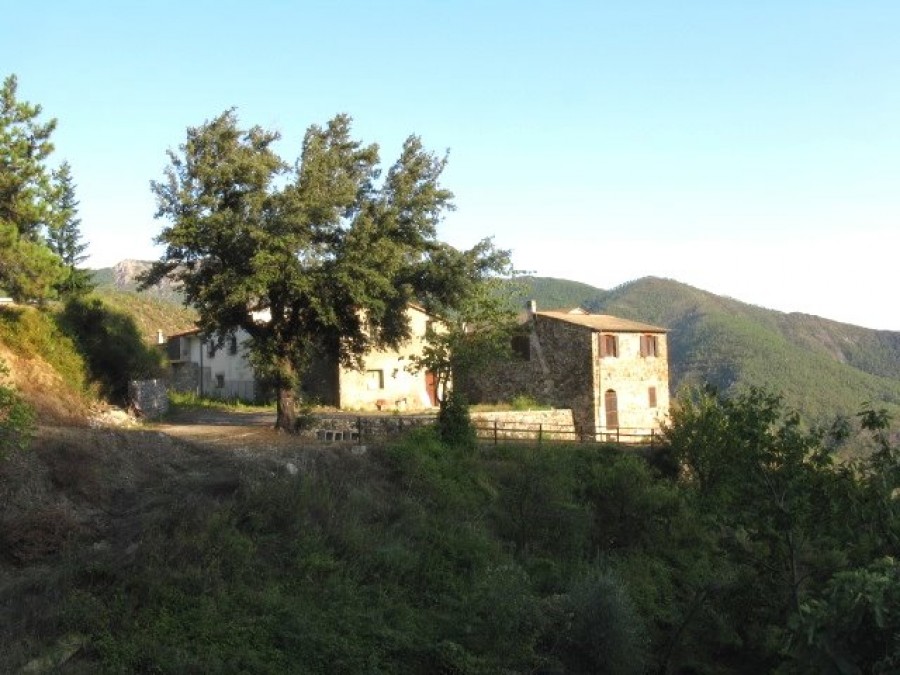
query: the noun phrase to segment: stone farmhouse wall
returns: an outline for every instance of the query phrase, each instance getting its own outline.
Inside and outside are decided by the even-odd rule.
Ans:
[[[520,395],[530,396],[540,403],[558,408],[571,409],[574,428],[580,434],[600,433],[608,424],[605,394],[609,389],[616,393],[619,428],[636,431],[658,429],[668,410],[669,400],[667,343],[665,333],[655,333],[657,351],[655,356],[642,356],[641,351],[641,332],[614,331],[619,346],[616,356],[601,356],[600,343],[604,332],[534,313],[529,328],[516,357],[480,367],[477,372],[454,373],[456,388],[465,394],[470,403],[506,403]]]
[[[476,372],[455,373],[455,386],[466,395],[469,403],[507,403],[519,395],[526,395],[545,405],[571,410],[574,426],[579,430],[593,428],[594,376],[592,364],[594,349],[591,331],[578,326],[537,316],[532,319],[531,329],[527,336],[527,348],[514,358],[484,365]]]
[[[641,333],[617,333],[618,353],[616,357],[600,356],[600,334],[594,335],[596,360],[594,409],[599,411],[597,426],[603,428],[609,427],[606,406],[605,392],[611,390],[616,392],[618,420],[618,427],[648,431],[659,428],[662,421],[666,418],[669,406],[668,365],[667,339],[664,334],[657,335],[657,348],[655,356],[642,356],[640,352]],[[650,388],[655,391],[651,401]]]

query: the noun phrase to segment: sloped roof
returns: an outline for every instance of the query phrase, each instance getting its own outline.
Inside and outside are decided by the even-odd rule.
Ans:
[[[657,333],[666,333],[667,329],[649,324],[624,319],[610,315],[600,314],[588,314],[572,313],[565,311],[538,311],[535,315],[586,327],[598,331]]]
[[[179,337],[186,337],[190,336],[199,335],[201,329],[197,328],[192,329],[171,334],[166,336],[166,340]]]

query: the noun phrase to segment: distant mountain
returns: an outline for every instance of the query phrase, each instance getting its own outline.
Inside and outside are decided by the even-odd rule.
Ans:
[[[152,261],[124,260],[112,267],[92,270],[93,280],[96,285],[95,292],[107,305],[131,315],[145,340],[151,342],[156,341],[159,330],[166,336],[195,327],[197,315],[194,310],[183,306],[183,297],[174,283],[166,281],[144,291],[138,291],[138,276],[151,267]]]
[[[92,270],[93,280],[99,290],[112,290],[122,292],[137,292],[139,276],[151,268],[153,263],[149,261],[126,259],[111,267]],[[169,280],[164,280],[150,288],[140,292],[148,297],[153,297],[182,304],[182,296],[176,283]]]
[[[646,277],[606,291],[564,280],[535,278],[523,279],[526,290],[521,299],[534,298],[540,310],[579,306],[589,310],[655,324],[669,329],[670,370],[673,392],[684,386],[709,383],[726,392],[742,386],[757,385],[782,394],[787,404],[803,412],[809,419],[819,419],[839,413],[854,414],[866,401],[889,409],[896,417],[900,412],[900,332],[872,330],[800,313],[788,314],[743,303],[671,280]]]

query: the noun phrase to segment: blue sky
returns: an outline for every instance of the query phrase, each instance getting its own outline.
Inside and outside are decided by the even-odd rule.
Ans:
[[[876,328],[900,330],[900,304],[895,300],[900,234],[900,3],[867,1],[565,1],[275,2],[94,2],[53,0],[5,6],[0,31],[0,76],[18,75],[20,99],[42,104],[46,115],[59,118],[56,159],[69,159],[78,187],[83,231],[94,268],[126,258],[154,259],[153,237],[161,230],[148,182],[162,176],[168,150],[182,143],[186,131],[234,105],[242,123],[280,130],[282,156],[296,158],[304,130],[341,112],[352,114],[359,139],[381,144],[383,163],[393,163],[404,137],[415,132],[431,150],[451,152],[443,183],[455,192],[457,209],[442,223],[441,238],[468,247],[486,235],[512,251],[516,266],[539,275],[572,279],[607,288],[647,275],[669,277],[707,290],[782,311],[799,311]]]

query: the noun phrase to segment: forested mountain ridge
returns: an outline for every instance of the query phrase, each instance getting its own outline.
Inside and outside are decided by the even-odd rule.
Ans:
[[[752,384],[783,395],[787,404],[816,420],[839,413],[854,414],[865,401],[886,407],[893,413],[900,412],[900,332],[872,330],[801,313],[785,313],[751,305],[668,279],[645,277],[605,291],[588,286],[578,303],[570,281],[528,277],[520,280],[525,289],[522,297],[535,298],[539,309],[580,306],[588,310],[655,324],[669,329],[671,387],[676,394],[683,387],[708,383],[725,392]],[[568,300],[563,306],[556,302],[561,296]]]

